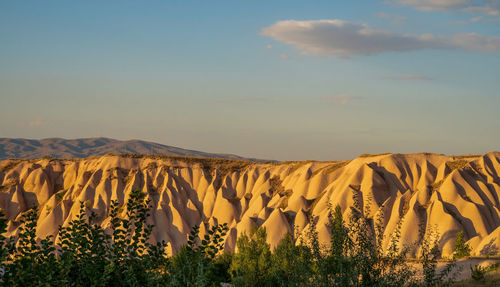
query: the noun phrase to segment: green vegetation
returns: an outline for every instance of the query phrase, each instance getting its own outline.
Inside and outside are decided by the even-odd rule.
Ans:
[[[65,190],[62,190],[58,192],[55,194],[56,198],[56,199],[58,203],[61,202],[68,190],[67,189],[63,189]]]
[[[453,286],[459,287],[480,286],[500,286],[500,271],[499,273],[500,266],[500,262],[492,265],[483,267],[479,265],[471,266],[470,267],[471,274],[471,278],[457,282]]]
[[[158,160],[173,160],[190,165],[191,164],[198,164],[203,169],[210,173],[213,173],[217,170],[224,176],[230,173],[244,170],[245,168],[254,164],[254,162],[249,161],[245,160],[231,159],[196,157],[181,156],[159,155],[153,155],[131,154],[110,154],[110,155],[122,157],[127,158],[144,158]],[[169,165],[169,167],[175,168],[176,166]],[[152,168],[152,165],[148,165],[148,168]],[[177,168],[183,168],[183,166],[177,166]]]
[[[455,251],[453,257],[456,259],[464,258],[465,257],[469,257],[471,253],[471,247],[467,244],[465,243],[466,241],[464,237],[464,233],[465,232],[461,231],[457,233],[455,243],[454,242]]]
[[[167,257],[165,252],[166,242],[151,244],[149,239],[154,227],[146,223],[150,208],[144,193],[135,189],[124,207],[113,201],[110,208],[110,228],[105,231],[96,221],[96,215],[88,212],[85,202],[80,202],[80,212],[68,225],[61,227],[56,240],[50,236],[40,241],[36,237],[37,210],[33,209],[23,214],[18,238],[10,238],[0,235],[0,285],[5,286],[219,286],[222,282],[235,286],[441,286],[451,284],[450,274],[454,264],[449,264],[442,272],[436,272],[436,263],[440,253],[438,248],[437,233],[432,231],[423,239],[420,257],[424,277],[419,279],[415,269],[408,261],[406,248],[399,248],[401,222],[391,237],[389,246],[385,249],[381,247],[384,231],[382,226],[383,216],[373,219],[364,217],[357,200],[351,210],[352,216],[345,222],[340,207],[330,208],[329,214],[330,246],[323,246],[319,242],[315,218],[310,218],[309,228],[305,237],[298,239],[288,233],[273,250],[266,240],[266,229],[259,228],[238,237],[236,250],[234,254],[224,252],[224,243],[229,227],[225,224],[213,226],[201,237],[199,227],[195,226],[187,239],[187,243],[173,257]],[[0,234],[4,234],[8,223],[1,213],[0,218]]]
[[[360,158],[372,157],[385,155],[389,155],[392,153],[386,153],[374,154],[364,153],[358,156]]]
[[[250,237],[249,237],[244,234],[237,239],[238,252],[234,256],[230,268],[230,272],[234,280],[234,284],[237,286],[266,286],[271,279],[271,252],[270,245],[266,241],[266,233],[265,229],[258,229],[251,232]]]
[[[145,223],[149,210],[149,202],[144,200],[144,195],[136,189],[131,195],[126,207],[126,219],[118,218],[118,202],[112,202],[110,215],[113,231],[109,234],[105,232],[103,228],[92,222],[96,219],[94,212],[87,216],[85,204],[81,202],[80,211],[76,218],[66,226],[61,228],[56,241],[50,236],[37,243],[36,236],[37,209],[31,209],[23,215],[18,238],[10,238],[0,237],[1,250],[0,255],[2,272],[0,278],[2,286],[144,286],[157,285],[164,279],[158,271],[163,269],[167,261],[164,254],[165,242],[160,242],[154,245],[147,242],[153,227]],[[6,221],[2,214],[0,222],[0,233],[4,233],[6,229]]]
[[[475,281],[483,281],[485,277],[486,271],[487,273],[487,268],[477,265],[473,267],[472,266],[470,267],[471,271],[471,278]]]
[[[460,159],[472,159],[481,157],[483,155],[475,154],[469,154],[467,155],[454,155],[450,156],[455,160]]]
[[[450,172],[454,170],[464,168],[469,162],[469,161],[461,159],[458,160],[450,161],[449,160],[446,164],[446,165],[450,170]]]
[[[445,266],[440,272],[437,272],[437,263],[440,256],[440,251],[438,247],[438,234],[437,230],[431,228],[428,231],[426,236],[423,240],[421,246],[421,254],[420,259],[421,259],[424,278],[423,279],[423,285],[428,287],[433,286],[450,286],[454,283],[454,279],[452,271],[455,267],[455,261],[452,261]]]

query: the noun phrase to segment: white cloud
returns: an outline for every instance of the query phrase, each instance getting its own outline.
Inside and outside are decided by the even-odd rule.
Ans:
[[[433,78],[425,76],[420,75],[408,74],[404,74],[406,75],[393,76],[389,76],[384,78],[384,79],[391,80],[395,80],[414,81],[428,81],[433,80]]]
[[[287,60],[291,57],[287,54],[282,54],[281,53],[280,58],[284,60]]]
[[[495,52],[500,51],[500,37],[486,37],[486,36],[474,33],[470,33],[468,34],[458,34],[451,37],[448,41],[454,46],[462,48],[466,50],[472,50],[484,52]]]
[[[383,3],[390,4],[395,4],[403,6],[408,6],[412,7],[417,10],[424,11],[459,11],[471,13],[477,13],[482,14],[488,16],[496,16],[500,14],[500,1],[496,0],[475,0],[477,1],[469,0],[394,0],[390,1],[386,1]]]
[[[268,45],[267,44],[265,48],[267,49],[271,49],[273,46],[269,44]]]
[[[321,96],[318,98],[325,100],[332,101],[343,105],[348,103],[352,100],[357,99],[361,99],[361,97],[347,94],[337,94],[335,95]]]
[[[495,16],[499,15],[500,11],[496,8],[492,6],[488,5],[486,6],[472,6],[466,7],[462,9],[463,12],[476,13],[480,13],[489,16]]]
[[[377,18],[390,20],[393,24],[399,24],[403,23],[407,21],[407,18],[401,15],[391,14],[390,14],[383,12],[379,12],[374,15],[377,17]]]
[[[295,46],[297,49],[315,54],[322,54],[343,56],[356,55],[368,55],[389,52],[401,52],[428,49],[461,49],[493,52],[500,50],[500,37],[489,37],[477,34],[459,34],[451,36],[444,36],[428,34],[419,35],[396,33],[384,30],[375,29],[365,24],[355,23],[334,19],[332,20],[320,20],[300,21],[292,20],[280,21],[261,30],[261,35],[266,36],[287,44]]]
[[[481,20],[482,20],[483,16],[477,16],[479,17],[474,17],[470,19],[470,22],[475,23],[473,22],[477,22]]]
[[[470,0],[394,0],[387,2],[404,6],[409,6],[413,7],[418,10],[425,11],[430,11],[445,10],[461,8],[473,2]]]

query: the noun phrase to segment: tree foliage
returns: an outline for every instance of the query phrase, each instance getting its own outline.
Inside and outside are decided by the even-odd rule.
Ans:
[[[454,242],[455,251],[453,255],[454,259],[458,259],[470,256],[471,254],[471,247],[467,244],[465,238],[464,233],[463,231],[459,231],[456,236],[455,243]]]
[[[437,273],[437,260],[440,255],[437,232],[430,229],[421,244],[420,260],[423,272],[422,280],[418,280],[415,269],[408,263],[406,247],[401,248],[400,237],[401,219],[390,239],[384,240],[383,215],[380,211],[375,219],[366,217],[370,209],[362,210],[356,195],[354,206],[348,210],[350,216],[346,222],[340,207],[330,208],[329,219],[330,244],[326,247],[319,243],[317,228],[317,219],[310,215],[308,229],[305,237],[297,238],[288,233],[272,251],[264,228],[258,228],[238,237],[236,251],[232,254],[224,251],[224,243],[228,233],[228,224],[211,225],[201,237],[200,226],[194,226],[187,239],[187,243],[174,256],[166,257],[166,242],[151,243],[152,225],[147,224],[151,204],[139,189],[129,193],[129,200],[122,206],[116,201],[112,201],[109,211],[110,222],[105,227],[97,223],[97,216],[81,201],[79,212],[72,221],[61,227],[56,238],[50,236],[41,240],[36,236],[37,208],[32,209],[22,214],[18,236],[9,238],[4,235],[8,226],[2,210],[0,214],[0,285],[5,286],[209,286],[218,286],[222,283],[229,283],[235,286],[441,286],[452,283],[450,275],[454,265],[450,264]],[[463,255],[468,249],[460,232],[455,245],[458,254]],[[382,249],[382,242],[388,240],[390,245]]]

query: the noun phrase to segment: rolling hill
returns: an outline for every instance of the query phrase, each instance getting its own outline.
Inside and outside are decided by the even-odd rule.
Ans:
[[[146,141],[136,140],[123,141],[114,139],[100,137],[100,138],[67,139],[57,138],[50,138],[38,140],[30,139],[24,139],[0,138],[0,160],[9,159],[18,159],[41,158],[47,156],[55,158],[85,158],[91,156],[101,156],[107,154],[152,154],[174,156],[205,157],[213,158],[236,159],[261,161],[256,159],[249,159],[230,154],[217,154],[185,149]]]

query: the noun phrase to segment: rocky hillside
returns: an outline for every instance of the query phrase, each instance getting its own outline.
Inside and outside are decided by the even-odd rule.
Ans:
[[[93,138],[73,139],[51,138],[38,140],[30,139],[24,139],[0,138],[0,160],[21,158],[27,159],[47,157],[60,158],[85,158],[91,156],[100,156],[108,154],[151,154],[177,156],[220,158],[259,161],[255,159],[247,159],[236,155],[228,154],[215,154],[169,146],[147,141],[135,140],[122,141],[108,138]]]
[[[108,226],[108,213],[111,200],[126,201],[131,190],[141,188],[152,201],[151,223],[155,224],[154,239],[170,241],[169,252],[175,252],[186,240],[186,235],[194,225],[201,225],[201,234],[212,224],[227,222],[230,227],[226,241],[226,249],[233,250],[238,235],[258,226],[266,226],[269,242],[274,246],[286,232],[292,232],[300,236],[308,229],[308,217],[317,220],[320,241],[327,243],[329,239],[328,224],[328,205],[340,205],[347,221],[354,203],[358,201],[367,218],[382,218],[387,243],[397,226],[401,226],[402,242],[406,244],[416,243],[412,250],[414,255],[425,231],[434,228],[439,232],[444,256],[452,253],[455,234],[462,229],[476,254],[497,253],[500,246],[500,153],[493,152],[478,156],[448,156],[432,154],[391,154],[362,156],[351,161],[335,162],[300,162],[266,163],[219,159],[137,156],[106,156],[83,159],[62,160],[58,159],[8,160],[0,162],[0,208],[5,209],[9,219],[8,234],[14,234],[18,231],[20,214],[35,205],[39,205],[38,236],[57,235],[59,225],[65,225],[79,210],[79,201],[84,201],[88,209],[96,212],[102,225]]]

